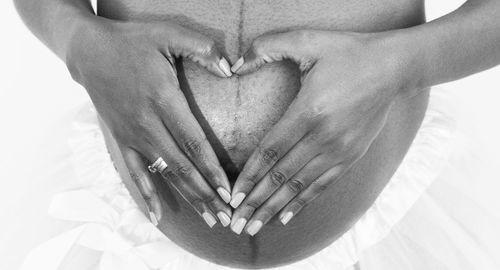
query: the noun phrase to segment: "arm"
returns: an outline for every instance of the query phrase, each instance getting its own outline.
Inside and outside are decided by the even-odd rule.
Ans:
[[[235,209],[231,228],[238,234],[245,228],[247,233],[254,235],[277,214],[284,225],[305,206],[311,202],[355,164],[366,152],[384,125],[390,108],[397,96],[412,94],[426,87],[460,78],[494,66],[500,63],[500,1],[470,0],[458,10],[435,21],[411,28],[375,33],[362,33],[304,30],[262,36],[256,39],[250,49],[231,69],[239,75],[252,72],[266,63],[290,59],[298,64],[302,75],[300,92],[279,121],[266,135],[249,159],[234,185],[231,204]]]
[[[65,62],[65,56],[70,39],[74,34],[78,27],[83,27],[85,23],[95,19],[95,15],[89,0],[14,0],[15,5],[21,17],[27,26],[34,34],[40,40],[60,58]]]
[[[228,202],[230,186],[226,176],[202,129],[191,112],[176,77],[175,62],[177,57],[183,57],[197,63],[215,75],[224,78],[231,75],[227,61],[217,49],[212,39],[170,22],[162,21],[131,21],[123,22],[104,18],[95,15],[88,0],[15,0],[16,5],[27,26],[53,51],[65,62],[73,78],[86,89],[99,114],[112,134],[134,181],[145,200],[152,218],[160,219],[162,214],[161,200],[146,165],[162,158],[168,166],[161,166],[160,174],[173,185],[211,227],[215,225],[218,217],[223,225],[228,225],[231,211],[224,201]]]
[[[397,47],[399,43],[410,52],[414,52],[413,59],[418,68],[413,75],[416,87],[426,87],[462,78],[500,64],[500,16],[500,2],[493,0],[469,0],[457,10],[431,22],[411,28],[387,32],[388,39],[393,40]]]

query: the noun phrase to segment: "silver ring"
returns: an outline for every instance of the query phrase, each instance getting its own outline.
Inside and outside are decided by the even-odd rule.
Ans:
[[[168,167],[167,163],[160,157],[158,157],[155,161],[155,162],[148,166],[148,170],[152,173],[160,172],[161,173]]]

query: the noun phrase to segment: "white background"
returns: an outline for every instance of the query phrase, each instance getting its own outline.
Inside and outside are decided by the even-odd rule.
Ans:
[[[22,23],[14,9],[12,2],[8,0],[1,0],[0,32],[2,37],[0,44],[0,193],[0,223],[7,221],[24,209],[18,206],[20,201],[30,200],[29,191],[37,186],[25,180],[33,176],[48,173],[29,165],[35,162],[31,157],[43,158],[43,151],[50,151],[57,138],[47,136],[47,132],[41,132],[51,125],[58,125],[49,117],[60,111],[66,111],[76,105],[86,95],[83,89],[71,80],[64,64],[35,38]],[[490,144],[492,151],[499,151],[500,123],[498,119],[500,115],[500,95],[499,91],[500,77],[500,68],[498,67],[455,82],[445,84],[447,88],[454,89],[459,96],[460,104],[467,115],[467,120],[475,127],[469,131]],[[427,2],[428,16],[430,20],[443,15],[458,7],[463,1],[436,0]],[[0,242],[8,235],[13,228],[0,229]],[[5,266],[20,259],[13,257],[4,259]],[[0,246],[0,259],[5,251]],[[37,202],[33,202],[33,207],[37,208]],[[10,243],[14,249],[16,243]]]

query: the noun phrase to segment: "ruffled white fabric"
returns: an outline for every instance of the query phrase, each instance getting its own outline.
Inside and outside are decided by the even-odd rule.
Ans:
[[[25,270],[38,269],[50,270],[71,269],[127,270],[158,269],[230,269],[201,259],[183,250],[161,233],[144,215],[133,200],[114,167],[106,148],[103,136],[98,124],[95,110],[89,102],[78,116],[73,125],[73,131],[69,141],[72,151],[71,161],[77,176],[71,187],[54,197],[48,213],[58,219],[76,222],[76,227],[40,245],[29,254],[21,269]],[[444,91],[433,91],[428,109],[422,125],[413,143],[399,168],[375,202],[356,224],[339,239],[318,253],[302,261],[279,268],[280,269],[345,269],[358,262],[364,251],[379,244],[403,218],[426,190],[440,174],[446,165],[451,154],[458,147],[456,124]]]

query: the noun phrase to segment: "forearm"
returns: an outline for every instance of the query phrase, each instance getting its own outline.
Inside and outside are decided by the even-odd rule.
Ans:
[[[64,61],[66,58],[66,47],[72,34],[85,22],[94,18],[95,16],[89,0],[13,0],[21,17],[29,29],[48,47]]]
[[[463,6],[451,13],[431,22],[415,27],[393,31],[389,34],[390,38],[410,54],[411,64],[415,66],[412,74],[413,80],[411,84],[418,87],[425,87],[458,79],[495,66],[500,63],[500,15],[500,1],[492,0],[469,0]]]

